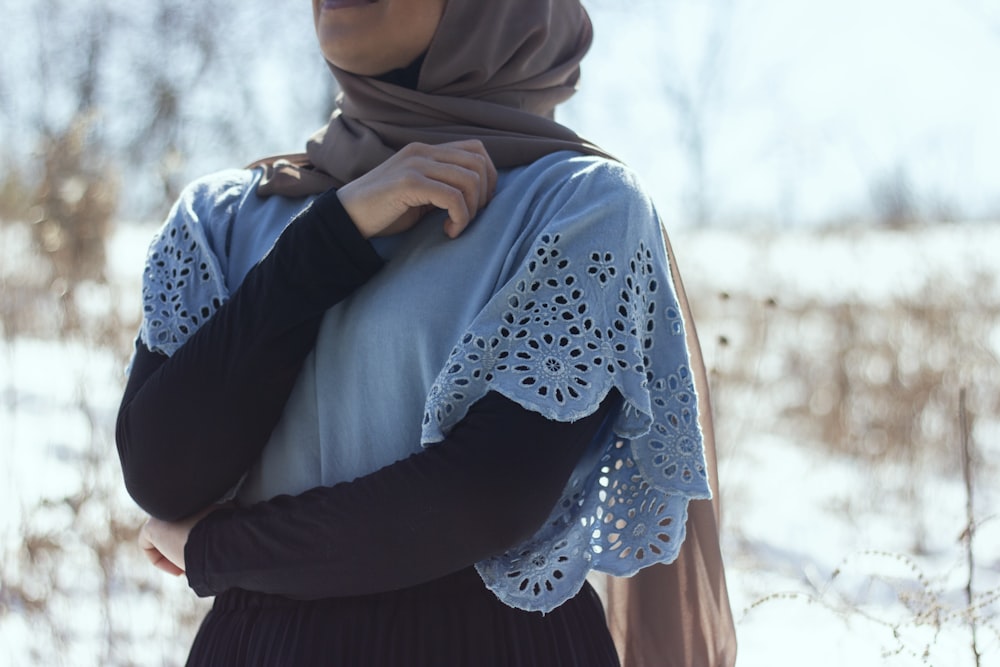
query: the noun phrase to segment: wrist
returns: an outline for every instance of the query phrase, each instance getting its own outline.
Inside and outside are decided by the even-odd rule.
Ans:
[[[189,532],[183,550],[183,557],[185,564],[185,574],[190,588],[200,597],[208,597],[224,592],[214,590],[210,582],[211,578],[206,566],[209,543],[213,524],[219,527],[226,517],[234,512],[233,508],[226,506],[219,506],[201,517],[194,523]]]
[[[337,190],[336,196],[345,212],[359,233],[365,240],[369,240],[375,235],[375,231],[370,229],[360,221],[364,219],[363,213],[352,190],[351,184],[347,184]]]

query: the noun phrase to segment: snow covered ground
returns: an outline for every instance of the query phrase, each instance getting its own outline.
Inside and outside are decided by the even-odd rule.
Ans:
[[[1000,420],[994,397],[979,414],[972,435],[979,452],[974,491],[977,523],[974,539],[975,571],[972,606],[965,600],[968,569],[962,536],[966,525],[966,491],[959,469],[959,443],[953,427],[938,446],[947,452],[923,452],[916,462],[887,461],[869,465],[849,456],[832,454],[809,434],[796,435],[783,428],[781,381],[769,381],[768,369],[758,367],[758,391],[746,397],[719,387],[715,409],[719,419],[725,550],[740,645],[739,665],[976,665],[971,648],[972,619],[976,622],[981,665],[1000,665],[1000,493]],[[709,366],[724,363],[720,338],[746,336],[718,304],[721,293],[728,305],[738,298],[772,312],[767,340],[779,346],[803,337],[827,335],[794,322],[797,303],[835,312],[845,303],[883,308],[887,319],[900,316],[899,304],[948,303],[955,294],[954,312],[972,318],[988,317],[973,343],[986,351],[985,375],[995,393],[1000,372],[1000,319],[995,318],[1000,298],[996,261],[1000,250],[1000,224],[985,225],[943,225],[915,231],[812,231],[740,233],[725,230],[679,233],[674,242],[696,309],[708,310],[698,323]],[[943,339],[954,322],[939,322]],[[917,325],[904,323],[889,331],[905,331]],[[955,392],[953,419],[959,419]],[[772,311],[792,311],[783,318]]]
[[[959,473],[931,452],[916,462],[889,458],[878,463],[831,451],[810,432],[790,433],[783,383],[772,383],[767,355],[746,362],[756,383],[735,383],[733,352],[758,322],[733,309],[734,302],[775,311],[766,340],[774,345],[810,334],[809,327],[778,331],[795,323],[794,304],[811,303],[832,309],[849,302],[887,308],[900,299],[921,298],[929,281],[950,294],[972,294],[969,303],[994,313],[1000,300],[995,262],[1000,246],[1000,224],[942,226],[905,232],[795,232],[679,231],[673,239],[696,310],[709,365],[717,372],[725,551],[742,667],[908,665],[973,666],[972,630],[975,626],[982,666],[1000,665],[1000,420],[987,399],[969,392],[974,414],[972,438],[977,448],[975,562],[972,606],[966,600],[968,573],[964,543],[966,490]],[[158,575],[144,564],[130,543],[140,519],[121,489],[113,443],[113,422],[126,348],[105,349],[83,336],[66,340],[16,336],[9,325],[0,331],[0,624],[0,665],[178,665],[202,606],[192,602],[181,581]],[[122,227],[109,248],[110,288],[91,286],[81,290],[82,313],[93,323],[111,311],[127,322],[138,310],[138,271],[150,228]],[[27,238],[16,226],[0,227],[0,285],[10,294],[26,269]],[[980,346],[993,361],[984,376],[1000,387],[1000,321],[982,321]]]

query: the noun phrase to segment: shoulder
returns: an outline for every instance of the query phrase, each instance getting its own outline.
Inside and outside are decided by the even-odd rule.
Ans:
[[[251,183],[259,177],[259,173],[251,169],[226,169],[205,175],[190,182],[182,191],[179,200],[210,200],[220,198],[227,198],[244,193]]]
[[[255,171],[244,169],[229,169],[206,175],[191,182],[183,189],[174,203],[153,242],[153,247],[180,243],[198,244],[220,257],[224,256],[227,236],[236,213],[259,176]]]
[[[575,152],[563,151],[546,156],[523,168],[520,176],[535,181],[540,188],[547,189],[563,187],[573,190],[601,191],[611,195],[627,198],[648,199],[646,191],[635,172],[623,163],[603,157],[580,154]]]
[[[531,199],[542,211],[551,214],[556,210],[591,214],[604,218],[609,215],[631,219],[656,217],[654,205],[646,189],[635,172],[625,164],[607,158],[570,152],[558,152],[545,157],[512,173],[509,184]]]
[[[231,216],[259,177],[256,171],[245,169],[229,169],[210,174],[197,179],[188,184],[181,192],[168,216],[168,220],[179,217],[203,221],[218,217]]]
[[[659,234],[659,220],[651,198],[633,170],[621,163],[605,158],[570,152],[558,152],[545,157],[525,167],[512,171],[504,181],[507,198],[521,215],[525,232],[536,235],[548,232],[563,232],[572,236],[589,236],[591,241],[603,240],[607,237],[620,237],[627,228],[628,233]]]
[[[195,330],[228,298],[229,290],[225,277],[228,238],[234,216],[258,176],[251,170],[226,170],[197,179],[184,188],[149,247],[143,272],[143,321],[139,335],[149,349],[172,355]]]

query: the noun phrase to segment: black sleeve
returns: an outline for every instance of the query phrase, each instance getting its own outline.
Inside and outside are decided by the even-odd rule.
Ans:
[[[118,415],[116,441],[127,489],[135,501],[152,516],[174,521],[205,508],[234,486],[256,458],[277,423],[305,357],[313,347],[323,313],[370,278],[383,262],[355,227],[333,190],[319,197],[292,221],[270,252],[246,277],[230,298],[169,358],[139,343]]]
[[[497,553],[530,537],[544,523],[582,454],[620,398],[613,391],[594,414],[572,423],[551,421],[493,392],[477,402],[444,441],[362,478],[330,487],[318,487],[297,496],[280,496],[244,509],[222,509],[208,515],[193,527],[184,552],[189,583],[199,596],[216,595],[232,587],[305,599],[375,593],[411,586],[449,574]]]

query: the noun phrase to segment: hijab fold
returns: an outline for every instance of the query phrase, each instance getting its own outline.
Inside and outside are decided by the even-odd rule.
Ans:
[[[304,153],[268,157],[252,165],[265,171],[257,194],[296,197],[319,193],[353,180],[373,169],[410,142],[434,144],[473,138],[481,140],[498,169],[517,167],[563,149],[615,159],[554,120],[554,108],[574,94],[580,75],[580,62],[591,45],[592,27],[580,0],[448,0],[442,19],[422,63],[415,90],[375,78],[359,76],[330,66],[342,89],[329,122],[309,139]],[[673,665],[727,667],[735,662],[736,639],[719,544],[719,494],[715,485],[713,501],[691,501],[686,539],[675,563],[649,567],[628,579],[609,578],[606,597],[608,622],[625,667]],[[687,337],[697,391],[706,458],[714,485],[716,477],[715,449],[706,373],[683,286],[668,242],[666,243],[676,290],[687,324]]]

